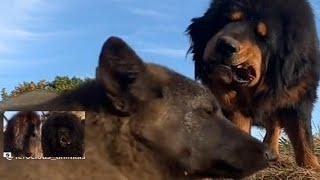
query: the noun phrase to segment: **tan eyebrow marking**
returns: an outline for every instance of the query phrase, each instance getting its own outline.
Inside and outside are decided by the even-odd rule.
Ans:
[[[230,20],[237,21],[238,21],[242,19],[244,14],[242,14],[244,13],[240,11],[236,11],[232,13],[230,18],[232,19]]]
[[[257,26],[257,32],[262,36],[266,36],[267,34],[267,30],[268,32],[266,24],[262,22],[259,22]]]

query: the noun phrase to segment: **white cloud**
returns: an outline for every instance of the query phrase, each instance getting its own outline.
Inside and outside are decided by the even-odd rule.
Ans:
[[[6,44],[2,43],[1,42],[0,40],[0,54],[7,54],[13,52],[13,50],[9,48]]]
[[[0,67],[11,66],[18,66],[33,65],[43,64],[46,62],[40,61],[27,61],[19,60],[5,59],[7,60],[2,59],[0,62]]]
[[[158,11],[149,9],[136,8],[132,8],[131,7],[130,12],[133,14],[141,16],[149,17],[158,18],[162,18],[169,17],[168,14],[167,14],[163,12]]]
[[[48,0],[14,0],[10,1],[0,1],[0,15],[1,19],[0,24],[0,55],[13,53],[19,50],[20,45],[26,41],[30,42],[36,40],[40,40],[45,39],[57,34],[57,32],[47,31],[40,27],[40,25],[44,25],[47,21],[48,15],[58,7],[53,4],[49,2],[52,2]]]
[[[10,73],[12,71],[16,71],[23,68],[24,69],[30,67],[32,67],[44,65],[49,63],[51,61],[49,60],[43,60],[35,59],[31,60],[25,59],[0,59],[0,72],[4,74]]]
[[[136,0],[109,0],[109,2],[120,3],[126,3],[133,2]]]
[[[186,56],[186,50],[184,49],[178,49],[162,48],[151,48],[153,49],[149,48],[151,49],[141,49],[138,51],[146,53],[150,53],[163,56],[178,58],[182,58]]]

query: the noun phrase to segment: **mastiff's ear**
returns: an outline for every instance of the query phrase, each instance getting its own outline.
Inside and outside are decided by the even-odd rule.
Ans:
[[[206,69],[208,65],[203,61],[203,57],[207,44],[216,33],[224,26],[224,22],[226,22],[226,20],[219,16],[225,12],[220,12],[216,7],[216,3],[220,3],[219,2],[213,1],[211,5],[211,6],[203,16],[197,18],[193,18],[190,25],[189,26],[186,31],[190,38],[191,44],[189,51],[193,54],[193,59],[195,62],[195,75],[197,79],[205,80],[206,76]]]
[[[189,51],[193,54],[193,59],[195,63],[195,75],[196,79],[201,79],[205,76],[202,74],[206,65],[203,59],[204,50],[206,47],[207,42],[211,39],[212,33],[210,32],[209,21],[204,15],[203,17],[197,18],[192,19],[192,23],[191,23],[186,31],[190,38],[191,44]]]
[[[103,46],[99,59],[99,65],[97,69],[96,79],[104,86],[107,95],[110,99],[115,109],[120,112],[126,114],[131,111],[131,106],[133,102],[132,98],[130,94],[131,86],[139,76],[141,74],[146,70],[145,65],[139,56],[135,52],[132,48],[127,45],[122,39],[116,37],[112,37],[107,40]]]
[[[225,16],[220,16],[226,13],[223,8],[215,8],[217,7],[221,7],[224,1],[212,1],[210,7],[201,17],[193,18],[189,26],[186,31],[190,38],[191,44],[189,51],[193,54],[193,59],[195,63],[195,75],[196,79],[200,79],[203,81],[207,81],[207,72],[209,64],[203,61],[203,56],[208,42],[225,26],[225,22],[229,22],[229,18]]]

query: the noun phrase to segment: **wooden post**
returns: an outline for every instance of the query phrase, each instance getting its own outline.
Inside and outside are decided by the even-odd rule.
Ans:
[[[0,122],[1,120],[0,125],[1,129],[2,127],[0,134],[0,150],[1,154],[3,150],[4,145],[3,147],[4,133],[4,126],[3,122],[4,116],[4,112],[2,111],[0,111]]]

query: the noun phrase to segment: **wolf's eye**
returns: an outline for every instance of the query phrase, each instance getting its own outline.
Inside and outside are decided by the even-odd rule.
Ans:
[[[203,114],[209,115],[209,116],[213,115],[214,111],[211,109],[204,107],[206,108],[198,108],[197,111]]]
[[[163,89],[159,88],[154,88],[156,89],[153,89],[154,94],[157,99],[161,99],[164,98],[164,94]]]
[[[208,109],[204,109],[204,110],[208,115],[212,115],[213,113],[213,111]]]

